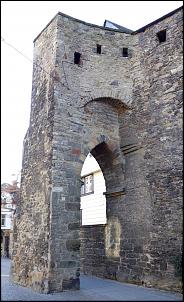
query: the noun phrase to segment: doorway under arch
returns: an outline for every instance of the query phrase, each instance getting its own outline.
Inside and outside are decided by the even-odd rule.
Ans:
[[[84,200],[85,195],[81,197],[81,202],[82,216],[80,232],[81,244],[80,252],[81,254],[81,273],[88,275],[93,275],[104,278],[116,279],[116,273],[118,270],[120,263],[120,249],[121,227],[118,215],[118,206],[123,197],[123,182],[122,163],[120,154],[117,149],[116,152],[112,152],[110,147],[107,143],[103,142],[94,147],[87,157],[82,170],[82,184],[81,182],[82,193],[85,193],[85,174],[87,177],[87,199]],[[95,212],[95,207],[93,207],[91,215],[94,216],[90,218],[90,206],[86,212],[84,203],[90,202],[90,190],[94,195],[94,186],[90,184],[90,178],[92,170],[90,166],[89,167],[90,157],[93,162],[94,168],[96,167],[104,177],[104,187],[102,182],[101,198],[105,200],[106,208],[106,215],[99,220],[99,217],[94,218]],[[91,196],[91,203],[92,199],[92,193]],[[96,205],[98,202],[96,199]]]

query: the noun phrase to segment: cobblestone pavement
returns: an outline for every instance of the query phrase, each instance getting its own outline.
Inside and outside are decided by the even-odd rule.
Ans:
[[[11,261],[8,259],[1,259],[1,301],[183,301],[182,295],[150,288],[145,288],[141,286],[132,285],[111,280],[103,279],[98,278],[89,276],[81,276],[81,289],[78,291],[66,291],[61,293],[47,294],[40,294],[35,292],[31,289],[20,286],[13,283],[9,280],[9,274]]]

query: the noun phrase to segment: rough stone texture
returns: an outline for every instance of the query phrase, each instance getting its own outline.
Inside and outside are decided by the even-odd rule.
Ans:
[[[56,23],[56,19],[44,32],[41,41],[37,41],[39,46],[35,48],[34,56],[33,75],[32,97],[31,108],[30,125],[24,140],[23,162],[21,176],[21,193],[19,206],[17,207],[14,230],[14,238],[12,276],[14,281],[26,286],[30,286],[39,291],[47,292],[48,290],[50,260],[48,256],[50,247],[50,216],[51,208],[50,203],[52,191],[52,163],[53,117],[53,113],[54,104],[52,101],[54,94],[54,86],[53,79],[50,74],[54,68],[55,57]],[[39,66],[47,66],[47,74]]]
[[[42,292],[49,292],[80,288],[80,269],[86,273],[118,280],[175,290],[181,290],[181,278],[180,265],[182,242],[182,203],[181,198],[182,162],[182,109],[181,105],[182,99],[182,11],[178,10],[173,14],[138,33],[128,34],[91,25],[59,13],[35,40],[32,98],[30,124],[24,143],[23,163],[21,185],[21,200],[15,219],[12,276],[14,281]],[[89,152],[96,158],[104,175],[107,191],[107,225],[84,227],[80,227],[80,174],[85,159]],[[167,41],[159,44],[156,33],[167,28]],[[81,53],[81,60],[79,65],[73,63],[75,51]],[[122,47],[129,47],[129,58],[122,57]],[[102,54],[96,54],[96,44],[102,45]]]
[[[105,271],[105,243],[104,230],[104,226],[102,225],[95,225],[91,226],[87,226],[81,227],[81,271],[83,274],[90,275],[94,275],[98,277],[104,277]]]
[[[132,59],[132,79],[134,83],[132,96],[133,110],[121,115],[120,124],[121,147],[127,144],[140,144],[142,148],[133,153],[125,154],[125,173],[127,193],[126,198],[130,207],[131,195],[135,197],[132,216],[129,207],[125,207],[130,220],[136,219],[137,228],[142,226],[141,221],[145,215],[147,222],[143,231],[143,238],[149,232],[148,242],[142,245],[143,254],[136,258],[136,265],[130,266],[131,272],[128,277],[132,279],[135,269],[140,271],[136,277],[146,283],[165,288],[176,289],[181,286],[178,277],[181,273],[182,219],[182,99],[182,11],[148,28],[144,32],[137,34],[137,40],[135,44],[136,52]],[[159,44],[155,34],[163,29],[167,29],[167,38],[166,42]],[[123,265],[127,262],[128,268],[128,250],[122,258]],[[138,237],[141,238],[140,231]]]

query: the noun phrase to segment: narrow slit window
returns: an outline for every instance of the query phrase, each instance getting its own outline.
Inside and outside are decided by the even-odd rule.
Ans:
[[[123,48],[123,57],[128,57],[128,48]]]
[[[160,43],[167,41],[166,40],[166,30],[165,29],[160,31],[157,33],[157,36]]]
[[[80,64],[80,60],[81,54],[77,52],[75,52],[74,55],[74,64]]]
[[[97,44],[97,53],[100,54],[101,54],[101,45]]]

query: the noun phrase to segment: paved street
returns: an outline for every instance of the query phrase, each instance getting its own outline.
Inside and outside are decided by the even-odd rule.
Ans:
[[[4,301],[182,301],[182,295],[150,288],[145,288],[141,286],[132,285],[111,280],[92,277],[81,276],[81,289],[78,291],[66,291],[61,293],[47,294],[40,294],[35,292],[29,288],[27,288],[11,283],[9,279],[10,261],[9,259],[1,259],[1,300]]]

